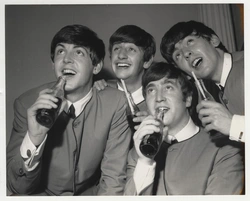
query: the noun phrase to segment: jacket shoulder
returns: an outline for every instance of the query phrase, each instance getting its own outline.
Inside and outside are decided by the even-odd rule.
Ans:
[[[111,80],[107,80],[108,87],[109,86],[113,88],[118,88],[117,84],[118,80],[117,79],[113,79]]]
[[[47,83],[31,89],[25,92],[19,96],[16,100],[20,101],[21,102],[25,105],[26,105],[30,106],[29,105],[33,104],[39,95],[40,91],[42,91],[42,90],[47,88],[51,88],[55,82],[49,82],[51,83]]]
[[[99,97],[101,99],[104,101],[110,102],[110,103],[114,104],[118,102],[122,102],[124,105],[126,101],[126,98],[124,92],[121,91],[116,88],[115,88],[108,86],[103,90],[98,91],[96,88],[92,88],[96,91],[96,93]]]
[[[232,53],[233,61],[237,61],[245,59],[244,58],[244,51],[238,51],[240,52],[236,52]]]

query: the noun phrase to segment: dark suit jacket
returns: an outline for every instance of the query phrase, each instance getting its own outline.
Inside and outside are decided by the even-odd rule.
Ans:
[[[15,114],[12,133],[7,149],[7,179],[8,189],[12,192],[18,194],[29,194],[34,193],[40,190],[53,195],[61,195],[69,193],[80,194],[90,194],[94,193],[88,189],[96,187],[97,194],[106,195],[118,195],[123,194],[124,184],[125,186],[127,153],[128,153],[131,136],[131,132],[128,126],[125,113],[126,101],[124,94],[115,89],[108,87],[103,91],[98,91],[93,87],[93,96],[83,111],[77,118],[64,122],[62,118],[66,113],[62,112],[53,126],[49,131],[41,161],[39,165],[35,170],[28,172],[25,169],[23,159],[20,154],[20,146],[27,131],[27,110],[35,101],[39,93],[42,89],[51,87],[51,84],[47,84],[40,87],[30,90],[19,97],[15,102],[14,108]]]
[[[224,139],[220,139],[215,143],[210,140],[209,134],[201,130],[198,134],[187,140],[171,145],[171,146],[164,142],[165,148],[163,145],[156,158],[156,169],[154,183],[142,192],[142,195],[212,195],[240,194],[243,187],[243,177],[244,175],[242,158],[239,147],[243,144]],[[125,195],[135,195],[135,186],[133,178],[134,169],[138,160],[138,156],[134,148],[129,153],[127,171],[127,179],[128,181],[125,188]]]
[[[232,68],[227,78],[224,90],[223,98],[222,98],[228,109],[228,110],[234,114],[240,115],[244,115],[245,114],[244,109],[244,51],[240,52],[238,52],[232,53],[232,62],[233,60]]]

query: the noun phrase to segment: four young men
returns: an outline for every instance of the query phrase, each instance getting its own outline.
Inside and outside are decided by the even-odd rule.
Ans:
[[[130,151],[127,159],[131,135],[126,116],[126,100],[124,94],[115,88],[107,87],[101,91],[92,86],[93,75],[101,71],[105,54],[103,43],[92,30],[80,25],[73,25],[62,28],[54,37],[51,44],[51,57],[56,77],[64,75],[66,79],[64,107],[58,118],[51,129],[39,125],[35,119],[37,110],[43,108],[56,108],[57,99],[50,94],[51,83],[31,90],[20,96],[15,102],[15,115],[12,134],[7,149],[7,184],[10,191],[15,194],[58,195],[123,195],[125,186],[125,195],[144,194],[168,195],[215,194],[241,194],[243,188],[244,168],[241,153],[240,143],[234,141],[244,141],[244,70],[243,53],[236,53],[231,57],[225,50],[218,37],[212,30],[201,23],[191,21],[176,24],[164,35],[161,45],[161,52],[163,56],[170,64],[158,63],[151,65],[155,51],[155,45],[153,37],[138,27],[131,25],[127,25],[120,28],[110,37],[110,51],[112,67],[118,79],[117,85],[119,90],[119,79],[124,79],[130,91],[134,93],[138,90],[143,91],[143,96],[146,102],[144,115],[149,114],[140,118],[141,123],[133,138],[134,146]],[[197,110],[204,129],[197,126],[193,123],[189,109],[191,105],[193,90],[192,84],[178,69],[174,68],[172,64],[189,74],[194,71],[198,78],[209,79],[225,88],[224,93],[221,99],[223,104],[210,101],[203,101],[197,105]],[[164,132],[166,136],[158,153],[154,159],[144,158],[139,149],[139,145],[143,136],[158,131],[158,124],[152,116],[156,107],[164,107],[168,110],[164,118]],[[216,130],[230,137],[233,141],[222,138],[212,142],[207,131]],[[69,118],[67,112],[72,104],[75,108],[75,117]],[[170,136],[175,137],[177,143],[170,146]],[[136,32],[142,32],[142,41]],[[149,38],[148,44],[144,39]]]

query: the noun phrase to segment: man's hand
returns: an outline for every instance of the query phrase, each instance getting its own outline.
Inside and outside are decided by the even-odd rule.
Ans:
[[[153,159],[147,157],[142,154],[139,148],[142,140],[145,135],[152,134],[155,132],[160,132],[160,127],[159,129],[160,123],[160,122],[156,120],[155,119],[154,117],[150,115],[151,116],[146,117],[139,126],[133,137],[134,143],[135,148],[140,160],[147,164],[151,165],[154,162]],[[164,127],[163,132],[163,139],[165,138],[167,131],[167,127]]]
[[[134,129],[137,130],[138,129],[141,122],[148,116],[148,112],[146,111],[140,111],[135,114],[137,116],[133,118],[133,122],[135,122],[136,126],[134,126]]]
[[[213,101],[201,101],[197,106],[196,108],[199,115],[199,119],[201,120],[202,124],[207,132],[212,130],[216,130],[220,132],[225,135],[229,135],[230,131],[231,124],[233,115],[221,104]]]
[[[103,79],[101,80],[95,81],[94,83],[94,87],[96,87],[96,89],[100,91],[100,90],[104,90],[108,85],[107,82]]]
[[[36,120],[36,118],[37,110],[40,109],[47,108],[45,109],[57,108],[57,105],[55,104],[58,100],[57,98],[50,94],[52,91],[51,89],[43,89],[39,94],[39,96],[35,102],[27,111],[28,126],[28,130],[29,136],[34,145],[38,145],[41,144],[45,137],[45,136],[49,129],[39,124]]]

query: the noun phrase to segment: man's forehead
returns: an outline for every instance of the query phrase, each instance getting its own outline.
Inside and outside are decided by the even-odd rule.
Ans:
[[[172,78],[164,77],[159,80],[157,80],[149,82],[147,86],[150,86],[157,85],[157,83],[160,84],[167,84],[168,83],[173,84],[177,84],[177,79],[176,78]]]
[[[188,35],[181,39],[179,41],[175,43],[175,49],[177,49],[181,48],[181,46],[184,40],[188,38],[189,37],[193,37],[197,38],[199,36],[195,35],[197,33],[195,32],[191,33],[193,34]]]
[[[61,47],[65,47],[69,45],[69,46],[73,46],[73,48],[81,48],[87,51],[88,53],[89,50],[90,49],[82,45],[72,44],[74,43],[67,43],[61,42],[57,44],[56,47],[59,47],[57,46]]]

